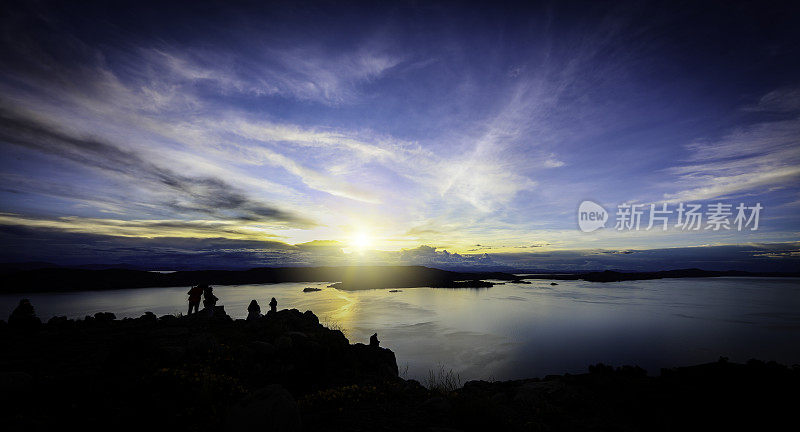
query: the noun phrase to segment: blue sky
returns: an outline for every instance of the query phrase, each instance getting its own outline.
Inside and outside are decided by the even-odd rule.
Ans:
[[[11,4],[3,15],[0,76],[0,225],[5,245],[23,245],[2,257],[12,261],[49,258],[26,244],[51,244],[67,235],[73,248],[89,250],[83,261],[124,260],[127,243],[137,242],[138,260],[146,260],[148,244],[175,245],[176,256],[190,254],[185,242],[214,240],[213,256],[233,262],[246,250],[249,264],[352,262],[397,262],[417,251],[454,252],[470,266],[486,255],[498,262],[513,262],[522,253],[535,265],[536,252],[637,250],[745,245],[783,251],[773,259],[795,257],[800,238],[800,57],[797,7],[787,3],[741,4],[650,2],[549,2],[500,8],[449,3],[276,3],[238,6],[192,3],[192,8],[93,3],[78,6],[46,2]],[[577,230],[577,207],[584,199],[598,202],[613,214],[620,203],[762,203],[759,230],[617,232],[612,225],[589,234]],[[99,249],[97,235],[118,246]],[[278,258],[258,261],[266,250]]]

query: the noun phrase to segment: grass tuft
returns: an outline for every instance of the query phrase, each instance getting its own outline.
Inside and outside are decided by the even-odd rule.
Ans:
[[[425,381],[425,386],[431,391],[442,393],[448,393],[453,391],[462,387],[462,381],[459,374],[450,369],[446,369],[443,364],[438,364],[438,370],[429,370],[429,374]]]

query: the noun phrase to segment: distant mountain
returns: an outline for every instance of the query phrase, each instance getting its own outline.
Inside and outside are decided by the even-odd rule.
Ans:
[[[188,286],[203,283],[214,285],[225,285],[293,282],[338,282],[341,289],[353,290],[379,288],[397,288],[421,286],[442,287],[490,287],[493,283],[480,281],[485,279],[506,280],[520,280],[517,276],[501,272],[473,273],[455,272],[419,266],[346,266],[342,267],[301,267],[255,268],[241,271],[217,270],[179,271],[168,273],[126,269],[110,269],[94,270],[78,268],[40,268],[7,273],[3,275],[2,292],[103,290],[112,289],[155,287]]]
[[[524,278],[534,279],[581,280],[596,282],[614,282],[632,280],[642,280],[668,278],[693,278],[716,277],[741,277],[745,276],[760,277],[800,277],[800,272],[751,272],[734,270],[722,271],[710,271],[694,268],[649,272],[625,272],[609,270],[594,272],[563,274],[544,274],[527,276]]]
[[[23,262],[15,263],[0,263],[0,274],[5,273],[9,273],[21,271],[32,270],[46,268],[59,268],[62,266],[47,262]]]
[[[2,273],[0,292],[32,292],[51,291],[55,292],[155,287],[178,287],[204,283],[214,285],[258,284],[288,282],[329,282],[336,283],[335,287],[346,290],[357,290],[383,288],[434,287],[449,288],[481,288],[494,286],[493,280],[519,282],[523,279],[582,280],[597,282],[606,282],[666,278],[737,276],[779,277],[783,276],[800,277],[800,273],[792,273],[729,271],[709,271],[698,269],[685,269],[654,272],[622,272],[609,270],[598,272],[547,274],[535,274],[522,277],[503,272],[457,272],[420,266],[372,266],[255,268],[247,270],[209,270],[177,271],[169,273],[120,268],[106,269],[66,268],[44,263],[24,263],[16,267],[8,266]]]

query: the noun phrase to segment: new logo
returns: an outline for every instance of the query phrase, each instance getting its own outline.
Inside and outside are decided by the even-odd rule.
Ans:
[[[582,201],[578,209],[578,225],[581,231],[586,232],[591,232],[603,227],[608,219],[608,214],[604,208],[598,204],[592,201]]]

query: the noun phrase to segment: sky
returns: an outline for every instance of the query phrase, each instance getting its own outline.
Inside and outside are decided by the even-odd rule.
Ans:
[[[0,262],[45,261],[71,265],[117,263],[164,268],[380,263],[558,269],[711,267],[800,270],[800,8],[790,2],[546,2],[503,5],[448,2],[271,2],[236,3],[56,2],[5,2],[0,21]],[[735,206],[761,207],[757,228],[689,230],[676,226],[679,203],[698,203],[703,211],[716,202]],[[616,212],[624,204],[664,206],[673,211],[667,227],[643,229],[615,229]],[[579,230],[578,206],[588,199],[609,213],[605,227],[589,233]]]

